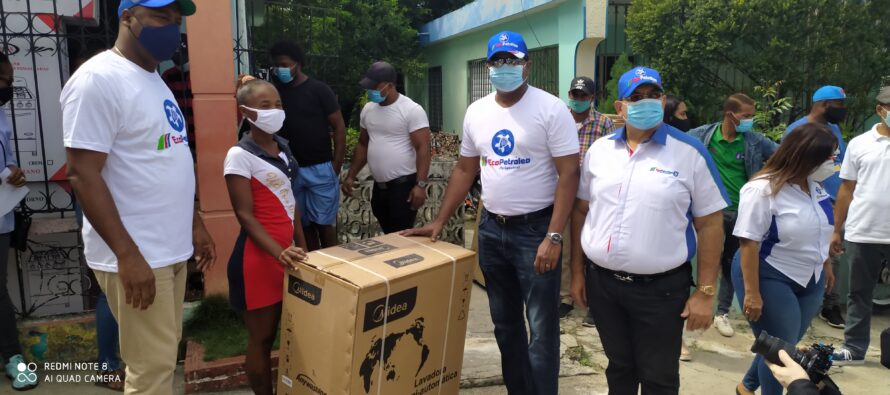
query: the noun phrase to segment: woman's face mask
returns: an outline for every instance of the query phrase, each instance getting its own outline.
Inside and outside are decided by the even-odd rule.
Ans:
[[[275,134],[283,127],[283,123],[285,119],[285,112],[281,109],[256,109],[245,106],[241,107],[256,113],[256,121],[245,115],[246,119],[255,126],[262,131],[269,134]]]

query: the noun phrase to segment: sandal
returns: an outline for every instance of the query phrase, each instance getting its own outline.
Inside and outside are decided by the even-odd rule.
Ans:
[[[96,386],[105,388],[119,392],[123,392],[125,387],[125,372],[122,368],[110,371],[100,371],[96,373],[100,376],[95,383]]]
[[[687,362],[692,360],[691,352],[690,351],[687,347],[684,340],[682,343],[681,347],[681,351],[679,356],[679,360],[682,361]]]

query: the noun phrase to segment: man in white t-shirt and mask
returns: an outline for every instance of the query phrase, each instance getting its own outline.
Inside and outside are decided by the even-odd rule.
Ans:
[[[385,62],[377,62],[371,65],[360,85],[367,90],[369,102],[363,107],[360,116],[360,135],[346,179],[341,186],[342,192],[348,196],[352,195],[353,184],[359,171],[368,163],[375,182],[372,194],[372,211],[384,232],[388,234],[410,228],[414,226],[417,211],[425,202],[431,156],[430,143],[431,135],[427,116],[422,107],[396,90],[397,73],[393,66]]]
[[[890,86],[885,86],[879,92],[876,98],[875,114],[881,119],[870,130],[852,139],[848,146],[840,172],[841,183],[835,207],[834,230],[831,246],[834,255],[846,254],[850,263],[849,295],[847,303],[847,322],[844,332],[845,339],[843,347],[836,350],[833,357],[834,364],[839,366],[864,364],[866,353],[869,348],[874,291],[880,279],[883,263],[890,259],[890,205],[887,198],[890,191],[890,121]]]
[[[194,14],[196,5],[190,0],[122,0],[119,7],[119,32],[113,49],[95,56],[81,66],[66,84],[60,99],[63,116],[64,144],[66,148],[68,176],[85,215],[83,230],[86,261],[108,299],[109,306],[119,325],[120,354],[126,365],[125,393],[130,394],[171,394],[182,325],[182,313],[188,260],[194,256],[200,269],[207,270],[215,260],[214,245],[194,207],[195,182],[192,158],[188,145],[186,120],[173,95],[157,72],[159,62],[169,60],[180,45],[180,25],[183,17]]]
[[[492,85],[498,90],[469,105],[465,117],[460,157],[457,167],[453,170],[438,217],[431,225],[404,234],[429,235],[435,240],[452,214],[465,197],[480,168],[485,206],[479,226],[479,262],[485,278],[496,339],[501,353],[504,382],[510,394],[552,395],[557,393],[559,366],[559,320],[558,313],[561,265],[562,232],[566,227],[579,180],[579,143],[573,119],[560,99],[527,83],[530,61],[524,39],[517,33],[506,31],[493,35],[489,42],[487,62]],[[526,317],[530,335],[526,331]]]

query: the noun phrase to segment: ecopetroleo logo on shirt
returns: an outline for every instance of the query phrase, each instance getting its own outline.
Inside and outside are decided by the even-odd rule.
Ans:
[[[177,104],[168,99],[164,101],[163,106],[166,119],[176,133],[164,133],[159,137],[157,145],[157,150],[160,151],[170,148],[178,144],[188,143],[187,135],[185,132],[185,119]]]
[[[510,130],[503,129],[496,132],[492,139],[491,145],[493,152],[501,158],[491,158],[483,155],[481,158],[481,165],[486,166],[499,167],[502,169],[517,169],[524,165],[531,164],[532,158],[528,157],[511,156],[514,150],[516,143],[514,135]]]
[[[653,172],[661,174],[670,175],[674,177],[678,177],[679,176],[679,172],[675,170],[669,170],[663,169],[656,167],[651,167],[649,172]]]

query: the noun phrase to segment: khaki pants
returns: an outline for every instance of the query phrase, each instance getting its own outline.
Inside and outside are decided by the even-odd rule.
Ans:
[[[110,309],[119,324],[120,354],[126,366],[125,394],[148,394],[153,395],[172,394],[174,374],[176,367],[178,347],[182,332],[182,317],[187,269],[186,262],[181,262],[176,264],[154,270],[156,292],[154,302],[147,310],[138,310],[126,304],[125,291],[117,273],[94,271],[99,284],[106,295]]]

